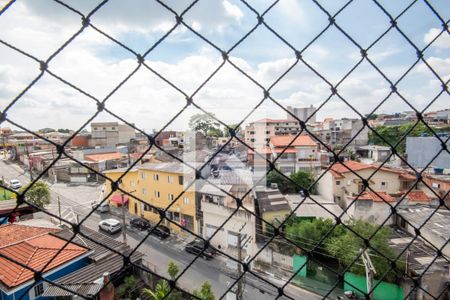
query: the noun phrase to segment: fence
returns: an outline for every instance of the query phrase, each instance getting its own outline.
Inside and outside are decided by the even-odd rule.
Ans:
[[[1,107],[0,124],[13,126],[53,146],[56,151],[52,162],[21,192],[4,187],[17,196],[16,207],[9,214],[14,214],[24,202],[38,210],[43,210],[26,199],[27,192],[62,158],[68,159],[104,179],[111,187],[111,192],[104,197],[103,202],[115,192],[120,192],[141,203],[152,207],[160,216],[159,225],[163,222],[169,223],[197,238],[204,240],[204,249],[172,279],[163,274],[154,274],[166,279],[170,291],[177,289],[177,281],[186,274],[210,246],[209,242],[239,210],[245,211],[272,229],[273,236],[265,241],[251,258],[239,260],[216,247],[217,252],[240,265],[242,271],[227,288],[228,292],[240,287],[244,277],[250,276],[259,280],[276,291],[275,298],[296,298],[285,291],[296,274],[281,284],[271,281],[249,268],[255,259],[276,238],[301,250],[311,259],[324,268],[330,268],[311,254],[321,251],[324,241],[331,236],[338,225],[344,227],[364,242],[364,248],[351,261],[345,271],[335,274],[339,279],[323,297],[330,295],[335,288],[344,284],[357,290],[367,298],[376,291],[378,285],[395,267],[416,239],[429,240],[420,233],[432,217],[440,211],[449,211],[445,200],[448,194],[440,195],[424,181],[424,172],[432,163],[431,159],[425,168],[416,171],[401,154],[397,157],[415,174],[414,185],[409,188],[398,203],[388,202],[371,187],[370,180],[380,171],[391,156],[399,154],[398,147],[410,132],[417,126],[425,126],[426,130],[441,143],[441,148],[434,158],[441,153],[449,152],[447,145],[448,138],[439,135],[424,117],[426,110],[442,96],[448,99],[449,91],[448,87],[449,79],[437,72],[426,57],[428,49],[442,37],[448,37],[448,7],[436,6],[435,1],[423,0],[408,1],[404,7],[395,13],[386,7],[387,3],[378,0],[366,1],[374,5],[372,9],[383,16],[385,29],[365,47],[341,24],[342,17],[356,1],[349,0],[333,11],[319,0],[305,1],[327,20],[317,34],[311,33],[311,40],[300,49],[283,36],[295,32],[295,27],[282,30],[277,29],[271,24],[270,15],[284,1],[275,1],[263,9],[259,9],[249,1],[241,0],[238,4],[246,8],[255,20],[254,24],[228,48],[220,47],[211,36],[204,33],[197,24],[187,21],[189,14],[207,0],[194,1],[182,9],[159,0],[155,2],[161,10],[161,14],[169,14],[175,21],[172,25],[163,27],[164,34],[142,52],[135,51],[127,42],[121,41],[96,25],[96,16],[102,13],[108,14],[109,1],[105,0],[93,7],[80,9],[75,3],[58,0],[48,1],[69,16],[79,18],[80,22],[73,34],[44,59],[33,54],[24,46],[19,46],[0,38],[0,46],[37,65],[37,75]],[[257,183],[241,197],[236,197],[202,175],[202,169],[233,140],[253,151],[253,147],[238,134],[238,130],[263,103],[271,103],[298,122],[300,131],[295,135],[308,134],[325,150],[332,154],[333,162],[323,171],[329,171],[333,165],[341,165],[361,180],[361,190],[347,207],[352,206],[366,190],[375,194],[390,207],[390,215],[375,231],[365,237],[340,220],[344,213],[337,215],[330,211],[314,198],[310,191],[321,176],[311,186],[300,186],[303,197],[314,202],[334,216],[336,223],[322,237],[318,242],[306,247],[282,232],[288,218],[275,227],[243,205],[243,199],[251,194]],[[204,180],[232,198],[236,204],[232,213],[208,240],[167,217],[167,213],[178,199],[182,199],[183,192],[175,196],[168,206],[162,209],[144,201],[136,194],[122,188],[118,183],[129,171],[139,164],[144,155],[156,149],[163,152],[192,171],[195,179],[185,185],[187,189],[193,186],[196,180]],[[332,101],[338,101],[361,120],[363,126],[338,150],[332,148],[315,134],[308,125],[311,117],[300,119],[285,107],[273,92],[296,66],[304,67],[312,77],[321,82],[320,93],[324,95],[315,113],[319,112]],[[148,140],[148,148],[117,180],[113,180],[72,156],[67,149],[71,140],[101,114],[105,114],[130,126]],[[22,120],[11,117],[11,113],[44,77],[49,78],[70,89],[97,107],[89,119],[85,121],[63,143],[58,143],[22,124]],[[85,75],[80,73],[69,79],[52,69],[52,64],[68,48],[82,38],[83,33],[88,30],[94,32],[137,61],[137,66],[123,76],[103,98],[80,87],[72,80]],[[176,94],[177,103],[183,103],[170,120],[156,132],[151,134],[134,124],[134,120],[121,117],[110,108],[111,98],[136,76],[138,71],[145,70],[163,81],[168,89]],[[151,63],[151,56],[159,53],[163,43],[176,30],[186,30],[222,57],[221,63],[211,71],[192,93],[187,92],[177,81],[162,74]],[[213,119],[228,131],[229,139],[201,166],[194,166],[169,152],[155,142],[159,135],[190,108],[195,108]],[[419,182],[428,188],[440,202],[418,227],[403,219],[413,230],[413,237],[403,250],[394,257],[389,257],[370,242],[391,216],[396,216],[399,204]],[[226,65],[251,83],[260,93],[255,105],[240,112],[242,120],[232,127],[219,116],[212,115],[196,98]],[[246,42],[258,28],[267,29],[273,39],[291,52],[289,64],[271,84],[263,84],[232,58],[234,51]],[[332,30],[339,32],[344,41],[351,44],[361,54],[356,63],[338,80],[333,80],[308,59],[307,53]],[[391,155],[373,171],[369,178],[364,178],[341,161],[342,154],[362,130],[367,130],[383,142],[391,150]],[[363,114],[355,107],[355,100],[345,96],[341,91],[342,86],[362,63],[372,69],[391,90],[384,95],[378,97],[378,104],[367,114]],[[414,120],[411,128],[393,142],[381,135],[370,121],[380,107],[389,104],[388,100],[395,97],[413,112]],[[415,53],[416,57],[408,67],[395,76],[383,70],[372,56],[372,50],[391,33],[403,44],[398,49]],[[345,272],[360,261],[366,249],[391,266],[385,274],[378,274],[379,279],[369,292],[345,279]],[[427,104],[421,109],[416,108],[409,93],[401,90],[401,84],[418,63],[433,76],[433,96],[424,100]],[[425,47],[418,47],[401,23],[405,15],[416,8],[420,14],[430,14],[439,26],[433,37],[427,40]],[[149,232],[131,252],[123,253],[83,233],[82,225],[94,213],[94,209],[77,223],[71,222],[73,236],[65,243],[66,248],[77,235],[98,244],[123,257],[122,273],[132,267],[153,274],[153,270],[135,263],[131,258],[154,230]],[[60,256],[64,248],[62,248],[40,269],[33,268],[1,251],[0,257],[32,272],[34,281],[19,298],[26,299],[29,291],[42,282],[55,285],[71,294],[84,298],[92,298],[97,295],[86,295],[50,280],[43,271]],[[442,252],[448,243],[448,230],[441,246],[428,242],[434,252],[431,260],[424,264],[423,273],[413,277],[405,271],[402,276],[411,280],[413,287],[404,295],[405,299],[419,290],[429,298],[438,299],[446,295],[446,287],[434,295],[420,285],[420,278],[439,260],[449,260]],[[254,153],[269,166],[266,172],[274,171],[294,185],[299,185],[274,168],[278,158],[268,159],[264,154]],[[2,1],[3,6],[0,11],[0,19],[4,18],[19,5],[21,1]],[[214,18],[220,11],[202,11]],[[233,11],[227,0],[222,10]],[[185,290],[194,299],[202,299],[199,295]],[[255,55],[268,49],[256,48],[252,50]],[[293,144],[293,139],[278,156],[283,155],[287,148]],[[153,118],[162,107],[154,107]],[[49,18],[54,17],[53,11],[48,10]],[[43,211],[54,218],[59,218],[48,211]],[[292,12],[295,13],[295,5],[291,0]],[[143,12],[138,8],[134,11],[137,15]],[[333,41],[335,48],[339,48],[338,41]],[[225,293],[215,297],[224,299]],[[165,294],[163,298],[170,299],[171,295]],[[305,270],[297,264],[296,270]],[[303,201],[293,210],[301,208]]]

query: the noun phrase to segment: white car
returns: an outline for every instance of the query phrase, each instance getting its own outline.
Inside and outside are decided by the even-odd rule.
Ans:
[[[99,229],[108,232],[109,234],[113,234],[121,231],[122,230],[122,226],[121,222],[115,219],[111,218],[110,219],[106,219],[99,222]]]
[[[22,187],[22,184],[16,179],[12,179],[9,184],[12,189],[18,189]]]

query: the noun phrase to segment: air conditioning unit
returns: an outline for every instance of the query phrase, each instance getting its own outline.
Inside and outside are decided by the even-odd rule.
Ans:
[[[271,183],[271,185],[270,185],[272,189],[278,189],[278,187],[277,183]]]

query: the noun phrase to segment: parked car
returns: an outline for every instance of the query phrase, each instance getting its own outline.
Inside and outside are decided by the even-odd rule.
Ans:
[[[111,218],[110,219],[106,219],[99,222],[99,229],[108,232],[109,234],[113,234],[121,231],[122,230],[122,226],[121,222],[115,219]]]
[[[9,184],[12,189],[18,189],[22,187],[22,185],[19,180],[15,179],[11,179]]]
[[[137,217],[130,220],[130,226],[131,226],[137,229],[142,230],[146,230],[150,228],[151,228],[151,224],[145,219]]]
[[[185,251],[192,254],[197,255],[203,251],[202,256],[203,258],[208,259],[213,259],[216,253],[216,251],[211,247],[206,248],[203,252],[204,246],[204,241],[202,240],[196,240],[189,242],[185,247]]]
[[[92,210],[93,209],[98,208],[96,210],[100,212],[101,213],[108,212],[110,211],[110,207],[108,202],[106,201],[103,202],[97,207],[98,204],[97,200],[91,203]]]
[[[161,240],[164,239],[165,239],[170,236],[170,229],[167,227],[163,225],[159,225],[150,233],[152,234],[159,237]],[[149,227],[148,229],[149,231],[152,230],[153,227]]]

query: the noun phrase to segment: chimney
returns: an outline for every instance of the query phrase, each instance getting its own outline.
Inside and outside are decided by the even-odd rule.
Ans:
[[[99,295],[99,299],[102,300],[115,300],[115,290],[114,286],[110,281],[109,272],[105,272],[103,275],[103,288],[100,292]]]

